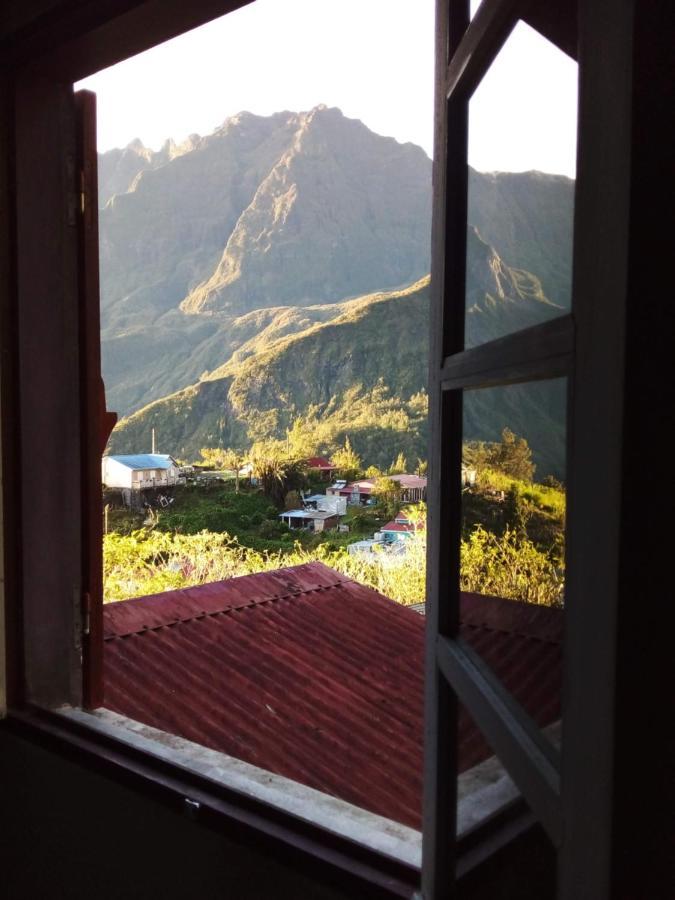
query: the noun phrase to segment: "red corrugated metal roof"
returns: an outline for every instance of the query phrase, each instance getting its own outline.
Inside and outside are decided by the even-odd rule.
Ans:
[[[351,482],[347,484],[344,490],[345,491],[350,493],[355,492],[370,494],[374,486],[374,482],[371,480],[361,480],[359,481]]]
[[[395,521],[390,521],[381,527],[378,531],[384,532],[388,531],[397,532],[409,532],[411,533],[415,531],[415,527],[410,523],[403,523]]]
[[[117,712],[252,763],[418,829],[421,817],[424,619],[418,614],[316,562],[306,565],[105,605],[105,706]],[[556,611],[465,594],[463,635],[477,648],[542,725],[559,718],[560,618]],[[468,716],[460,717],[460,762],[463,770],[492,754]]]
[[[336,468],[327,458],[321,457],[314,457],[307,460],[307,466],[310,468],[315,468],[327,470],[332,470]]]
[[[419,489],[425,489],[427,486],[427,478],[415,475],[403,474],[398,474],[389,476],[392,480],[398,482],[402,487],[410,489],[418,488]]]

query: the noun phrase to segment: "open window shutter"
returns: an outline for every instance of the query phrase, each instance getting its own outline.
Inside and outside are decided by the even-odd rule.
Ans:
[[[638,148],[660,148],[659,141],[644,141],[645,128],[631,133],[631,119],[647,97],[647,120],[661,127],[661,108],[651,99],[653,51],[640,52],[652,42],[663,53],[643,4],[597,0],[575,4],[567,0],[483,0],[469,23],[469,0],[437,0],[436,118],[432,260],[432,316],[429,381],[431,441],[428,543],[426,740],[423,887],[424,900],[444,900],[455,896],[457,706],[460,701],[478,724],[558,853],[558,896],[563,900],[662,896],[644,885],[655,883],[653,855],[636,851],[636,840],[648,845],[652,815],[636,811],[648,809],[647,772],[663,784],[663,760],[670,758],[659,741],[646,739],[659,713],[636,723],[637,708],[656,697],[650,664],[660,656],[644,649],[654,641],[654,620],[636,637],[636,622],[645,616],[637,598],[659,596],[660,582],[652,593],[642,585],[651,570],[661,578],[658,566],[639,566],[639,540],[622,538],[625,469],[635,434],[623,420],[625,405],[635,402],[641,428],[646,414],[641,388],[632,400],[625,362],[626,346],[646,369],[653,365],[626,325],[644,320],[646,292],[640,276],[632,287],[625,262],[631,243],[631,208],[650,191],[640,186],[647,172],[629,169]],[[562,751],[547,744],[506,690],[458,636],[461,436],[461,393],[466,390],[563,376],[568,377],[567,510]],[[571,313],[475,347],[464,345],[465,264],[467,217],[467,113],[469,100],[519,19],[530,25],[579,62],[579,102]],[[653,559],[652,535],[640,525],[650,549],[643,559]],[[616,742],[613,728],[623,721],[623,743]],[[654,150],[657,167],[665,160]],[[651,761],[635,765],[645,753]],[[630,780],[638,771],[640,786]],[[650,865],[634,865],[639,857]]]
[[[103,650],[102,611],[103,599],[101,458],[116,419],[115,414],[106,412],[104,387],[101,375],[99,289],[98,196],[96,134],[96,95],[87,90],[75,93],[77,140],[77,169],[76,176],[78,201],[80,300],[80,360],[82,441],[83,611],[83,706],[90,708],[101,706],[103,699]]]
[[[526,4],[510,0],[485,0],[469,22],[469,0],[437,0],[436,87],[431,334],[429,382],[430,420],[430,479],[428,539],[425,764],[423,895],[426,900],[448,900],[456,895],[457,724],[459,703],[468,710],[557,849],[563,841],[559,754],[501,682],[459,635],[462,429],[463,393],[470,390],[571,375],[574,359],[574,327],[571,313],[474,347],[465,347],[465,295],[467,243],[468,117],[469,100],[520,17],[526,14]]]

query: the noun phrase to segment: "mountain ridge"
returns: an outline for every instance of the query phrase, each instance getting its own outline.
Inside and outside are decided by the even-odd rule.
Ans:
[[[430,264],[431,162],[421,148],[373,133],[365,124],[323,105],[306,112],[285,111],[266,117],[243,112],[226,120],[210,136],[193,135],[180,145],[169,140],[156,152],[137,142],[102,156],[100,229],[102,357],[109,404],[123,419],[114,441],[125,443],[147,415],[148,405],[167,397],[188,415],[177,446],[195,450],[198,434],[215,442],[249,440],[250,421],[257,420],[259,434],[278,434],[289,415],[304,414],[306,405],[337,417],[341,400],[331,403],[331,390],[367,409],[367,399],[380,384],[403,404],[425,383],[425,365],[412,364],[410,350],[426,360],[428,319],[414,299]],[[541,173],[480,173],[469,170],[466,346],[472,346],[563,313],[570,307],[573,181]],[[313,365],[306,370],[307,385],[286,384],[278,363],[283,357],[291,372],[309,347]],[[398,353],[414,383],[403,382],[389,362]],[[364,342],[355,321],[367,330],[377,320],[380,334]],[[414,327],[421,333],[402,342],[396,327]],[[194,423],[195,403],[213,427]],[[399,291],[397,301],[388,305],[381,297]],[[333,342],[342,348],[343,360],[333,358]],[[288,404],[285,413],[272,406],[275,399]],[[392,311],[391,322],[381,317],[384,307]]]
[[[197,383],[153,403],[122,421],[110,442],[115,453],[139,447],[154,428],[162,437],[166,450],[182,457],[197,458],[201,446],[247,446],[259,438],[282,438],[295,418],[308,414],[335,420],[337,440],[348,436],[367,462],[387,466],[393,457],[391,440],[406,447],[409,454],[425,456],[426,422],[420,419],[407,434],[388,435],[382,426],[378,446],[377,427],[372,420],[360,429],[351,426],[349,408],[356,402],[367,404],[373,392],[384,388],[395,401],[387,412],[400,418],[413,399],[426,391],[429,314],[429,276],[402,290],[374,294],[326,307],[314,307],[321,315],[305,320],[305,329],[284,334],[281,327],[259,345],[241,346],[223,365],[204,375]],[[480,412],[467,408],[468,439],[497,440],[503,427],[509,427],[531,440],[536,461],[545,473],[561,474],[564,469],[558,424],[565,401],[559,392],[550,399],[539,385],[532,399],[530,388],[519,390],[525,416],[511,397],[507,421],[500,411],[501,402],[483,398]],[[539,280],[525,272],[510,270],[476,234],[470,245],[485,268],[484,286],[492,279],[493,293],[512,306],[509,322],[524,328],[562,310],[542,295]],[[478,303],[469,312],[466,335],[477,339],[483,330]],[[271,320],[272,326],[285,316],[297,314],[297,310],[282,307]],[[488,309],[494,302],[488,293]]]

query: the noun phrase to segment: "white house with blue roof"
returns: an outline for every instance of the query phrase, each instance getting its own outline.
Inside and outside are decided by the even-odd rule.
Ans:
[[[132,455],[111,455],[102,457],[102,480],[104,487],[126,489],[141,491],[147,489],[172,486],[179,483],[179,467],[177,463],[170,455],[162,454],[134,454]]]

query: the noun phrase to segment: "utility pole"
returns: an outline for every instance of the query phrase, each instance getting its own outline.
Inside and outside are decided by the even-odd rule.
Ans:
[[[155,429],[153,426],[152,431],[152,452],[153,456],[156,452]]]

